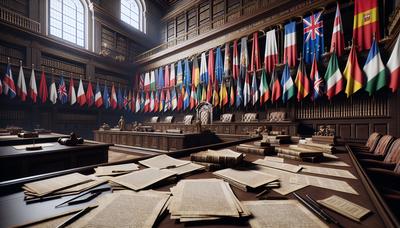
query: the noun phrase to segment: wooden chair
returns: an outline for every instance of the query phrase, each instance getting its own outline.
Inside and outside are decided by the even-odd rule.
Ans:
[[[400,162],[400,138],[394,141],[391,145],[388,152],[383,161],[376,160],[372,159],[361,159],[360,162],[365,168],[380,168],[390,170],[394,170],[396,166],[396,164]]]
[[[365,145],[349,145],[354,152],[362,152],[373,153],[373,152],[376,148],[380,139],[381,139],[382,135],[382,134],[375,132],[369,136],[369,137]]]
[[[394,137],[390,135],[385,135],[383,136],[382,136],[377,145],[375,149],[372,153],[368,152],[356,152],[355,155],[360,159],[369,159],[380,160],[384,160],[385,157],[391,145],[394,140]]]
[[[233,120],[234,114],[228,113],[224,114],[222,114],[221,117],[221,122],[231,123]]]

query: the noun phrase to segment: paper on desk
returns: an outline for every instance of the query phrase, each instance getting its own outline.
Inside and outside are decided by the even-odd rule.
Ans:
[[[253,170],[237,170],[229,168],[221,170],[220,170],[213,173],[214,175],[231,180],[252,188],[256,188],[271,182],[278,180],[277,176],[270,175],[259,171]]]
[[[167,155],[161,155],[147,159],[139,161],[139,163],[143,165],[151,168],[155,168],[162,169],[170,167],[177,167],[190,163],[190,161],[181,160],[173,158]]]
[[[326,162],[320,162],[319,164],[325,165],[336,166],[345,167],[349,167],[351,166],[346,163],[342,161],[324,161]]]
[[[14,149],[21,150],[25,150],[26,148],[35,145],[33,146],[49,147],[54,146],[54,144],[52,143],[41,143],[37,144],[31,144],[17,145],[13,146]]]
[[[371,211],[367,209],[354,203],[335,195],[334,195],[322,200],[318,200],[317,202],[324,206],[341,214],[347,217],[356,221],[360,222],[361,218],[363,217]]]
[[[303,172],[318,174],[338,177],[353,179],[357,179],[352,173],[347,170],[338,169],[332,168],[321,167],[305,165],[300,165],[304,168],[300,171]]]
[[[252,163],[256,164],[272,168],[278,169],[295,173],[300,171],[303,168],[300,166],[294,165],[285,163],[273,162],[262,159],[259,159],[255,161]]]
[[[268,161],[273,162],[283,163],[284,162],[284,158],[279,157],[275,157],[265,156],[264,160]]]
[[[347,182],[341,180],[337,180],[328,178],[312,176],[306,175],[298,174],[290,177],[290,183],[295,184],[301,184],[312,185],[318,187],[329,189],[342,192],[358,195],[358,192],[351,187]]]

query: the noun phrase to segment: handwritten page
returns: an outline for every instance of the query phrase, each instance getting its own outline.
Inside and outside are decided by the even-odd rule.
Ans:
[[[177,167],[190,163],[190,161],[181,160],[173,158],[167,155],[161,155],[147,159],[139,161],[139,163],[150,168],[155,168],[162,169],[170,167]]]
[[[312,176],[306,175],[298,174],[290,177],[290,183],[295,184],[299,184],[312,185],[318,187],[329,189],[342,192],[358,195],[358,192],[346,182],[344,181],[327,178],[321,177]]]
[[[360,222],[363,217],[369,213],[370,213],[370,210],[356,204],[338,196],[334,195],[322,200],[318,200],[317,202],[324,206],[337,212],[347,217],[356,221]]]
[[[300,171],[302,172],[318,174],[330,176],[346,178],[353,179],[357,179],[352,173],[347,170],[338,169],[332,168],[321,167],[305,165],[300,165],[304,168]]]
[[[231,180],[250,187],[252,188],[256,188],[271,182],[278,180],[278,176],[273,176],[265,173],[253,170],[237,170],[229,168],[221,170],[220,170],[213,173],[214,175]]]
[[[278,169],[295,173],[299,172],[302,168],[301,166],[294,165],[290,164],[274,162],[268,161],[263,159],[259,159],[255,161],[252,163],[256,164],[272,168]]]

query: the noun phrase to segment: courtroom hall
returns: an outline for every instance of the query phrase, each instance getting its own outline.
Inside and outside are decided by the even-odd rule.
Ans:
[[[400,227],[400,0],[70,0],[0,0],[0,227],[99,227],[104,228],[139,227],[273,227],[288,228],[335,227],[392,228]]]

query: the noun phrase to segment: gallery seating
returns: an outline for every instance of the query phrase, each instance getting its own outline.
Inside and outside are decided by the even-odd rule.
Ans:
[[[365,168],[383,168],[389,170],[394,170],[396,166],[396,164],[400,162],[400,138],[394,141],[391,145],[388,152],[383,161],[376,160],[372,159],[361,159],[360,162]]]
[[[183,120],[184,125],[191,125],[193,120],[193,115],[186,115]]]
[[[385,135],[383,136],[382,136],[377,145],[375,149],[372,153],[368,152],[357,152],[356,150],[356,156],[360,159],[366,159],[383,160],[385,157],[391,145],[394,140],[394,137],[390,135]]]
[[[273,122],[278,122],[285,121],[286,119],[286,112],[282,112],[283,111],[279,112],[271,112],[269,115],[268,121]]]
[[[369,137],[365,145],[350,145],[353,151],[358,152],[364,152],[373,153],[373,152],[378,144],[378,143],[382,136],[383,135],[377,132],[373,132]]]
[[[173,123],[175,119],[175,117],[173,116],[167,116],[166,118],[165,116],[164,123]]]

